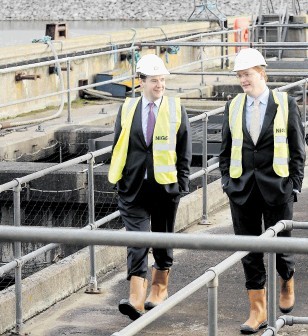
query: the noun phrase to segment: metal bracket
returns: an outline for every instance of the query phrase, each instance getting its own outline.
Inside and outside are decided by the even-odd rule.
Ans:
[[[85,293],[90,294],[100,294],[102,293],[101,288],[97,287],[97,282],[96,277],[91,276],[90,282],[88,287],[85,291]]]
[[[39,79],[42,77],[39,75],[29,75],[23,72],[21,73],[17,73],[15,76],[15,81],[30,80],[34,80]]]
[[[88,288],[85,291],[86,294],[101,294],[102,292],[101,288],[97,287],[93,284],[90,284]]]
[[[38,125],[37,130],[36,128],[36,132],[45,132],[45,130],[42,125]]]

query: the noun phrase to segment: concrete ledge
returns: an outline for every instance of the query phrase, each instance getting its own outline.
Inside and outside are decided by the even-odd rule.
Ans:
[[[47,268],[23,280],[22,285],[22,301],[23,319],[25,320],[34,316],[88,284],[90,276],[89,249],[85,248],[78,252]],[[202,214],[202,188],[181,199],[176,220],[176,231],[180,231],[201,220]],[[97,246],[95,250],[96,252],[96,264],[98,276],[101,276],[110,270],[123,265],[126,261],[126,248],[120,247]],[[11,286],[6,290],[2,291],[0,298],[0,332],[1,334],[15,326],[15,286]],[[227,196],[223,194],[220,185],[220,179],[208,185],[208,195],[210,195],[208,200],[209,212],[216,210],[227,202]]]

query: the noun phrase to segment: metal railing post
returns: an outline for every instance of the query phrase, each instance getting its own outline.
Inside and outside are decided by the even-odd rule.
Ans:
[[[70,81],[70,60],[67,60],[67,91],[67,108],[68,114],[67,119],[67,123],[71,123],[72,122],[71,117],[71,98]]]
[[[207,285],[208,289],[208,335],[211,336],[217,336],[218,334],[218,329],[217,312],[218,302],[217,298],[218,294],[218,277],[216,273],[215,272],[216,275],[214,279],[210,281]]]
[[[16,303],[15,301],[16,309],[16,324],[15,329],[16,333],[15,334],[19,335],[22,330],[22,272],[22,265],[20,262],[15,269],[15,291]],[[14,197],[13,195],[14,203],[14,226],[20,227],[21,223],[21,218],[20,199],[21,185],[20,183],[15,187],[13,189]],[[21,257],[21,242],[16,241],[18,242],[14,242],[14,256],[15,260],[19,260]]]
[[[204,55],[203,51],[204,51],[202,46],[200,46],[200,61],[201,69],[202,73],[204,72]],[[203,86],[205,84],[204,79],[204,75],[202,74],[201,77],[201,81],[200,85]],[[200,37],[200,42],[202,42],[202,34]]]
[[[228,46],[226,46],[225,51],[225,66],[228,70],[229,66],[229,51]],[[226,32],[223,33],[224,39],[225,40],[223,41],[228,42],[228,33]]]
[[[269,253],[268,258],[268,318],[269,326],[275,329],[275,334],[273,335],[276,335],[276,253]]]
[[[88,209],[89,225],[93,231],[95,228],[95,212],[94,189],[94,169],[93,171],[94,163],[94,155],[88,160],[88,167],[89,165],[88,174]],[[88,287],[85,292],[91,294],[97,294],[101,292],[97,285],[96,269],[95,265],[96,263],[95,252],[95,248],[94,244],[89,246],[90,258],[90,282]]]
[[[135,95],[135,49],[132,49],[131,54],[132,52],[131,64],[132,72],[132,76],[133,76],[131,80],[132,80],[132,96],[134,99]]]
[[[220,48],[221,52],[221,69],[224,69],[224,48],[223,44]],[[223,34],[221,34],[220,39],[222,43],[224,42],[224,38]]]
[[[208,119],[208,115],[206,112],[205,115],[202,121],[203,144],[202,149],[202,166],[205,171],[205,175],[204,173],[202,180],[203,194],[203,213],[202,218],[200,224],[210,224],[208,220],[208,203],[207,199],[208,199],[207,191],[208,187],[207,185],[208,177],[207,156],[207,131]]]

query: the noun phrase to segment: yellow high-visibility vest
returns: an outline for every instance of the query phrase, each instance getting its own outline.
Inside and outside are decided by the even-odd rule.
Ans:
[[[288,97],[286,92],[279,92],[273,91],[274,100],[278,105],[273,127],[274,143],[274,148],[273,169],[278,176],[285,177],[289,176],[289,168],[288,164],[289,160],[289,149],[287,139],[287,135],[288,115],[289,111],[288,106]],[[242,174],[242,154],[243,136],[242,123],[243,113],[246,96],[246,94],[241,93],[234,98],[230,104],[229,111],[229,125],[232,136],[231,159],[229,172],[231,178],[239,178]]]
[[[153,136],[153,151],[154,173],[155,180],[160,184],[168,184],[177,182],[177,176],[176,163],[177,159],[176,150],[176,135],[181,123],[181,111],[180,98],[170,97],[163,97],[155,125]],[[121,123],[122,129],[118,140],[114,147],[108,176],[109,181],[114,184],[118,182],[122,177],[123,169],[126,163],[131,126],[138,102],[142,98],[126,98],[122,108],[121,117]]]

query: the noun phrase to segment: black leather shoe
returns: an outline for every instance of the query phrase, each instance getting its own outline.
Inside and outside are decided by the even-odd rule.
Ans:
[[[243,324],[240,326],[240,330],[242,334],[252,334],[256,333],[261,329],[267,327],[268,323],[269,322],[265,321],[261,323],[258,327],[254,329],[248,325]]]
[[[127,315],[131,320],[135,320],[142,316],[144,313],[144,311],[141,311],[137,309],[126,299],[122,299],[120,302],[118,307],[120,312],[124,315]]]

